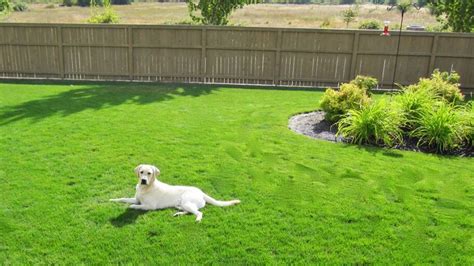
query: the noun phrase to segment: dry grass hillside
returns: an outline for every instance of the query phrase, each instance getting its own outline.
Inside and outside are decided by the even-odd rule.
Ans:
[[[346,26],[342,19],[341,12],[349,7],[341,5],[293,5],[261,4],[247,6],[233,13],[230,20],[231,25],[272,27],[302,27],[319,28],[324,23],[329,23],[329,28],[345,28]],[[120,17],[120,23],[137,24],[177,24],[190,22],[186,5],[181,3],[135,3],[130,6],[113,6]],[[14,12],[0,19],[5,22],[59,23],[85,23],[90,14],[90,9],[81,7],[63,7],[58,5],[32,4],[27,12]],[[357,28],[360,22],[369,19],[376,19],[381,22],[385,20],[392,21],[392,27],[398,24],[400,17],[397,11],[387,11],[385,6],[371,5],[361,5],[359,9],[359,15],[355,21],[348,26],[352,28]],[[429,26],[437,25],[435,17],[431,16],[426,9],[410,11],[406,16],[405,25],[418,24]]]

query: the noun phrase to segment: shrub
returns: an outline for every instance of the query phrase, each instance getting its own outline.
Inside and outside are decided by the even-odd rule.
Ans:
[[[88,20],[89,23],[93,23],[100,24],[100,23],[107,24],[117,23],[119,22],[119,18],[117,14],[111,9],[106,9],[104,12],[91,16]]]
[[[350,82],[350,83],[355,85],[362,89],[363,89],[370,95],[372,91],[378,84],[378,80],[375,78],[367,76],[358,75],[355,79]]]
[[[437,100],[435,95],[432,91],[428,90],[421,90],[415,85],[402,88],[402,92],[395,96],[394,101],[395,103],[403,114],[407,123],[406,122],[407,129],[412,129],[416,127],[417,123],[421,116],[424,111],[431,109],[435,105]]]
[[[450,73],[446,72],[440,72],[439,70],[435,70],[432,75],[430,79],[421,78],[416,87],[421,90],[429,90],[433,92],[437,96],[441,99],[447,102],[457,104],[461,103],[464,99],[458,84],[459,80],[459,75],[454,72]]]
[[[97,1],[93,0],[91,2],[92,15],[91,16],[88,20],[89,23],[118,23],[119,19],[118,15],[116,13],[112,8],[110,2],[110,0],[105,0],[103,1],[104,7],[104,9],[102,13],[98,13],[97,9],[96,2]]]
[[[329,28],[331,24],[330,20],[328,19],[330,18],[325,18],[322,23],[321,22],[320,28]]]
[[[27,10],[28,8],[27,4],[23,2],[18,2],[13,5],[13,10],[17,12],[22,12]]]
[[[8,13],[11,9],[11,5],[9,1],[10,0],[0,0],[0,13]]]
[[[474,146],[474,101],[471,101],[470,103],[466,105],[466,107],[461,114],[462,120],[462,122],[464,126],[466,138],[466,144],[472,147]]]
[[[378,144],[382,143],[388,146],[392,146],[393,144],[402,142],[403,131],[401,129],[404,121],[402,113],[397,110],[394,106],[382,100],[382,101],[375,102],[363,107],[359,110],[351,110],[337,123],[338,127],[337,135],[339,135],[347,139],[353,143],[364,144],[369,143]]]
[[[429,25],[426,27],[426,31],[431,32],[448,32],[447,28],[446,30],[442,25],[436,24],[438,25]]]
[[[74,0],[63,0],[63,5],[69,7],[70,7],[76,4]]]
[[[468,132],[466,127],[465,120],[466,119],[462,117],[463,111],[458,107],[440,100],[435,107],[424,111],[418,121],[419,126],[410,133],[412,137],[418,138],[417,146],[424,145],[434,148],[439,152],[443,152],[451,150],[459,146],[467,137]]]
[[[447,82],[451,84],[458,85],[458,84],[460,80],[460,76],[457,72],[453,71],[449,72],[440,72],[439,69],[435,69],[432,74],[432,78],[440,79]]]
[[[382,25],[378,20],[370,19],[371,20],[366,20],[361,22],[359,25],[359,29],[373,29],[375,30],[382,29]]]
[[[326,119],[332,122],[337,121],[343,115],[352,109],[358,110],[362,107],[369,105],[370,99],[365,90],[353,84],[342,84],[338,92],[332,89],[327,89],[324,94],[320,102],[321,108],[325,111],[326,115]]]
[[[96,2],[92,5],[103,6],[103,0],[77,0],[77,5],[82,6],[80,7],[85,7],[90,6],[92,1]]]
[[[114,5],[128,5],[132,3],[132,0],[113,0],[110,2]]]

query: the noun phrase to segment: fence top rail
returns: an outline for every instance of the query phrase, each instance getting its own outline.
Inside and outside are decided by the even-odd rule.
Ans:
[[[291,32],[307,32],[326,33],[345,34],[343,33],[352,34],[357,33],[365,35],[377,35],[381,33],[381,30],[369,30],[347,29],[330,29],[308,28],[289,28],[267,27],[220,26],[202,25],[167,25],[145,24],[98,24],[64,23],[29,23],[7,22],[1,22],[0,27],[52,27],[75,28],[134,28],[141,29],[139,28],[154,29],[172,29],[195,30],[200,30],[204,29],[211,30],[223,30],[246,31]],[[439,36],[453,37],[474,38],[474,33],[433,32],[407,31],[405,30],[401,33],[405,36],[427,36],[432,37],[436,35]],[[398,36],[399,32],[397,29],[391,29],[391,35]]]

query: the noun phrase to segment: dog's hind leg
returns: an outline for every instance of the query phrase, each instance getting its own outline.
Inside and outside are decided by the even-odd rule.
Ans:
[[[181,205],[182,209],[186,211],[187,212],[194,213],[192,214],[196,215],[196,222],[200,222],[202,218],[203,215],[202,212],[199,211],[197,205],[191,202],[187,202]]]

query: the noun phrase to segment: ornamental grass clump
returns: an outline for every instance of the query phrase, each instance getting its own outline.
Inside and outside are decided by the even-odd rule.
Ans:
[[[342,137],[352,143],[363,144],[382,144],[386,146],[393,146],[394,144],[401,143],[403,139],[403,133],[402,129],[404,122],[404,116],[396,106],[383,100],[374,102],[358,110],[352,109],[337,123],[338,127],[337,135]]]
[[[431,152],[465,154],[469,156],[473,151],[474,128],[474,108],[473,103],[466,103],[459,87],[460,76],[454,72],[449,73],[435,70],[430,78],[422,78],[418,83],[405,87],[398,93],[392,97],[390,102],[384,101],[371,101],[371,90],[377,86],[377,80],[373,78],[364,76],[358,76],[350,83],[341,85],[339,92],[329,88],[322,97],[321,106],[326,113],[326,119],[335,123],[338,129],[337,135],[342,137],[345,141],[360,144],[371,144],[383,146],[396,146],[403,149],[416,149]]]
[[[438,100],[435,94],[430,90],[422,90],[417,87],[417,85],[410,85],[410,86],[402,88],[402,92],[394,96],[394,103],[399,109],[404,117],[406,121],[405,128],[407,130],[411,130],[417,127],[418,121],[423,113],[431,109],[435,105]]]
[[[425,110],[418,120],[418,127],[413,130],[409,135],[419,140],[418,141],[417,145],[426,146],[430,148],[436,149],[437,152],[441,153],[455,149],[459,147],[467,140],[469,132],[469,128],[467,124],[466,117],[462,116],[465,107],[460,107],[440,100],[433,108]]]

